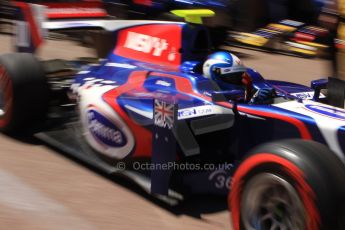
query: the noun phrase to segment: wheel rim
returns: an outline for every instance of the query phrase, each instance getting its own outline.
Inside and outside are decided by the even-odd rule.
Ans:
[[[295,189],[288,181],[276,175],[269,173],[261,173],[251,179],[245,187],[241,201],[241,216],[245,229],[250,230],[301,230],[305,229],[305,220],[306,218],[304,206]]]

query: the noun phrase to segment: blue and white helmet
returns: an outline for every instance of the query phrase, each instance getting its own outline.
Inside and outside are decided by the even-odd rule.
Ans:
[[[213,80],[221,80],[227,82],[237,82],[244,72],[246,72],[246,68],[238,57],[228,52],[220,51],[213,54],[209,55],[207,60],[203,63],[203,72],[204,76],[209,78]]]

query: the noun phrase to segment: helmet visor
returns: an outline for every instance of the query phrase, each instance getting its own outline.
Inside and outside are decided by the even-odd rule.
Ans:
[[[214,70],[214,76],[218,79],[220,79],[226,82],[234,84],[241,84],[242,76],[245,71],[246,73],[246,71],[245,67],[241,66],[236,66],[234,67],[216,67]]]

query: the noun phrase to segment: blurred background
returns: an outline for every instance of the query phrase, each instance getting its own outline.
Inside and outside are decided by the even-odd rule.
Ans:
[[[311,80],[323,78],[334,77],[345,80],[345,0],[323,0],[103,0],[58,0],[10,1],[0,0],[0,54],[16,51],[14,43],[15,23],[19,18],[18,7],[22,2],[43,5],[47,7],[46,19],[51,21],[65,19],[125,19],[182,20],[168,12],[174,9],[207,8],[215,11],[217,16],[205,20],[205,24],[210,30],[215,50],[222,49],[232,51],[241,58],[246,65],[259,71],[265,78],[290,81],[309,85]],[[154,199],[129,182],[107,176],[47,147],[38,141],[29,138],[24,134],[14,138],[0,135],[0,215],[1,229],[154,229],[162,228],[169,229],[230,229],[229,215],[226,205],[226,198],[193,197],[188,201],[176,207],[172,207]],[[64,31],[60,33],[49,33],[49,38],[36,52],[41,59],[73,59],[81,57],[104,57],[112,43],[107,33],[100,31],[91,30],[87,31]]]

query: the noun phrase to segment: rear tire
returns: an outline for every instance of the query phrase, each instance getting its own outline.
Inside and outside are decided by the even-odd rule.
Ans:
[[[10,133],[21,130],[40,121],[45,117],[48,105],[49,91],[42,65],[32,54],[20,54],[16,53],[14,54],[7,54],[0,56],[0,107],[2,111],[0,114],[0,131]]]
[[[345,187],[344,183],[345,169],[343,162],[330,150],[325,146],[317,142],[298,140],[284,140],[265,144],[254,149],[240,165],[235,173],[228,201],[231,209],[233,222],[235,230],[244,229],[248,230],[253,229],[266,229],[271,229],[272,225],[278,223],[287,226],[287,229],[302,230],[306,229],[311,230],[330,229],[339,230],[344,229],[344,216]],[[289,221],[293,224],[288,225]]]

